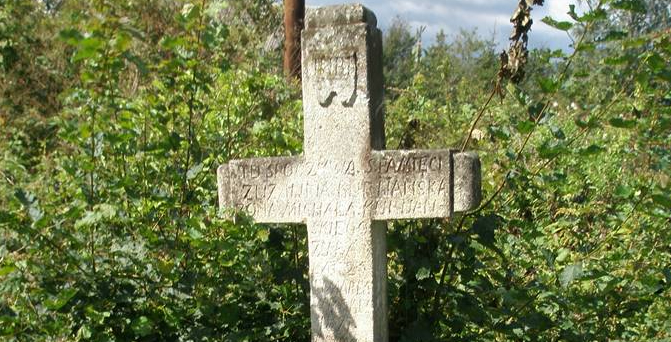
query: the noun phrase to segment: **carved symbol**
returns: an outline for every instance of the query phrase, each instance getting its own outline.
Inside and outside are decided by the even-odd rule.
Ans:
[[[354,107],[353,106],[356,101],[357,97],[358,73],[358,58],[356,53],[353,54],[354,73],[354,77],[353,88],[352,93],[349,99],[340,103],[345,107],[348,108]],[[328,97],[323,101],[319,101],[320,106],[324,108],[328,108],[332,104],[334,99],[339,94],[335,91],[330,91]]]
[[[329,107],[332,103],[332,102],[336,95],[337,97],[337,92],[333,91],[331,91],[329,95],[325,101],[323,102],[320,101],[319,104],[324,108],[325,108]]]
[[[355,52],[353,56],[354,62],[354,77],[353,92],[348,101],[343,101],[342,104],[344,107],[349,108],[353,107],[357,97],[358,74],[358,62],[357,55]]]

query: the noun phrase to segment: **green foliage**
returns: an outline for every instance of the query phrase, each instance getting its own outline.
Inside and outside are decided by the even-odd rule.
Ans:
[[[48,1],[0,0],[0,126],[0,341],[128,341],[309,341],[309,316],[306,233],[302,226],[255,225],[242,216],[234,223],[217,218],[215,167],[231,158],[299,154],[302,148],[299,92],[279,75],[279,52],[262,49],[279,23],[279,10],[269,1]],[[488,102],[496,76],[498,59],[492,43],[473,32],[461,32],[450,40],[440,34],[435,45],[419,51],[416,36],[399,20],[385,37],[388,148],[460,147],[478,116],[468,148],[479,152],[483,162],[483,207],[450,220],[395,221],[388,230],[390,327],[391,341],[663,341],[671,339],[671,229],[671,184],[671,46],[668,28],[668,2],[606,1],[580,16],[569,8],[573,22],[545,21],[575,36],[577,52],[531,50],[525,83],[504,87],[505,98]]]
[[[303,272],[283,273],[288,270],[305,268],[307,261],[302,230],[273,230],[265,235],[249,223],[233,224],[216,219],[215,167],[229,158],[260,154],[300,153],[298,107],[294,91],[285,87],[282,78],[259,70],[253,65],[232,67],[233,52],[219,50],[238,38],[219,19],[218,3],[185,3],[162,24],[170,27],[158,39],[140,18],[158,13],[145,11],[144,3],[99,3],[72,3],[48,20],[70,22],[49,38],[65,50],[74,83],[60,95],[63,109],[54,116],[14,118],[7,130],[3,130],[0,199],[1,276],[0,295],[0,333],[3,340],[283,340],[306,339],[308,308],[306,301],[307,282]],[[159,15],[176,4],[170,3],[157,9]]]

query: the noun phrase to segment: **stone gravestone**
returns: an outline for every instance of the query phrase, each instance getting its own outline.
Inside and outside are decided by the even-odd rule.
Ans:
[[[221,208],[243,211],[260,223],[306,223],[308,234],[311,323],[313,341],[387,341],[387,325],[386,220],[449,217],[455,212],[475,208],[480,202],[480,165],[478,155],[447,150],[385,150],[381,53],[381,33],[377,28],[374,14],[361,5],[339,5],[308,9],[302,39],[304,130],[304,154],[300,156],[232,160],[218,168],[219,199]]]

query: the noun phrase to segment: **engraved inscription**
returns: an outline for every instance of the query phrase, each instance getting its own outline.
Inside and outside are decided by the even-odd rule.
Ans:
[[[378,174],[397,173],[414,173],[439,172],[443,170],[446,163],[446,159],[450,156],[425,154],[421,155],[414,155],[409,154],[399,156],[401,157],[387,156],[383,158],[369,158],[365,172],[369,173],[373,172]]]
[[[332,8],[308,9],[302,39],[305,146],[304,155],[296,157],[267,157],[232,161],[218,168],[218,182],[221,207],[247,212],[258,223],[306,223],[308,231],[310,298],[312,342],[353,341],[387,341],[386,264],[386,225],[382,221],[392,219],[448,217],[453,213],[456,184],[471,190],[476,182],[465,181],[464,169],[455,167],[456,158],[450,150],[391,151],[373,149],[384,146],[384,112],[379,110],[383,101],[381,32],[377,29],[374,15],[360,5],[340,5]]]

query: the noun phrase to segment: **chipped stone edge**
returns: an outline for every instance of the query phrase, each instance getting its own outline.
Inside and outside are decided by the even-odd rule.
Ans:
[[[325,27],[329,27],[364,23],[376,28],[377,20],[375,15],[371,10],[360,4],[356,3],[354,4],[346,4],[318,7],[309,7],[306,9],[305,22],[305,29],[315,29]]]
[[[454,201],[453,203],[455,212],[463,212],[472,210],[478,207],[482,199],[481,186],[481,164],[478,154],[474,152],[464,152],[453,154],[454,176]]]
[[[229,219],[229,220],[233,218],[233,213],[227,209],[231,202],[230,199],[230,174],[229,163],[223,164],[218,167],[217,172],[218,196],[219,204],[219,211],[218,209],[219,216],[225,219]]]

